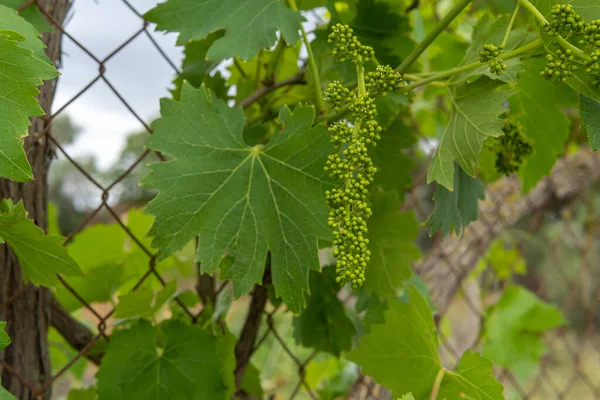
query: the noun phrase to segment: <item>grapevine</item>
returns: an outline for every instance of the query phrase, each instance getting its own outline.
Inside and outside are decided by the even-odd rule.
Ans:
[[[375,71],[365,74],[363,65],[374,57],[372,48],[361,44],[350,27],[339,24],[333,27],[328,41],[334,45],[333,56],[339,63],[350,59],[357,67],[358,83],[357,94],[346,88],[339,82],[330,82],[325,96],[331,108],[339,112],[343,107],[348,106],[354,121],[344,120],[331,124],[328,129],[336,152],[329,156],[325,168],[336,181],[336,187],[326,192],[326,198],[331,208],[327,224],[333,229],[337,276],[336,281],[342,285],[350,282],[353,288],[361,286],[365,280],[365,270],[372,254],[368,248],[367,221],[372,214],[367,199],[369,185],[373,182],[374,176],[377,170],[369,156],[367,146],[375,146],[380,137],[381,129],[375,119],[376,113],[375,96],[393,90],[400,82],[400,75],[388,66],[378,66]]]

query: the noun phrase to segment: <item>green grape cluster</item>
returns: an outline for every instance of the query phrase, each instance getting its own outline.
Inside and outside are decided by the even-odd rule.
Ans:
[[[328,128],[335,152],[328,156],[325,168],[336,181],[335,187],[325,193],[330,209],[328,224],[334,235],[334,255],[337,260],[336,266],[337,282],[343,285],[349,282],[353,288],[361,287],[365,280],[365,270],[371,255],[368,245],[367,230],[367,222],[373,213],[368,202],[369,185],[373,182],[377,170],[368,154],[368,145],[375,146],[382,130],[375,119],[377,112],[374,96],[392,89],[400,83],[400,76],[388,66],[380,67],[375,71],[365,75],[362,90],[360,80],[364,73],[362,63],[374,56],[371,49],[365,50],[356,37],[352,36],[352,31],[348,26],[336,25],[330,39],[335,44],[336,58],[339,62],[350,58],[356,63],[359,76],[359,95],[345,88],[338,82],[334,82],[329,85],[325,97],[330,106],[337,110],[347,105],[351,115],[349,119],[331,124]]]
[[[548,54],[546,57],[548,61],[543,71],[539,74],[547,79],[551,79],[559,83],[566,82],[567,78],[573,75],[574,71],[577,70],[577,66],[573,64],[574,58],[570,50],[556,50],[556,55]]]
[[[560,35],[564,36],[575,35],[579,35],[583,33],[586,26],[586,23],[582,19],[580,15],[576,13],[571,4],[562,5],[564,4],[558,4],[553,6],[551,11],[552,17],[551,21],[544,27],[545,31],[551,36],[555,36]]]
[[[497,139],[496,159],[495,164],[496,170],[500,173],[507,175],[517,172],[525,159],[533,153],[532,140],[524,135],[515,124],[509,122],[502,128],[504,135]]]
[[[352,92],[347,88],[342,85],[338,80],[333,82],[329,83],[328,87],[325,93],[325,99],[330,106],[334,111],[339,112],[345,106],[352,103],[354,100],[354,96]]]
[[[503,74],[507,67],[503,60],[500,56],[504,48],[502,45],[498,46],[491,44],[485,44],[482,51],[480,53],[480,62],[485,64],[486,62],[490,68],[490,72],[499,76]]]
[[[586,68],[586,72],[592,77],[592,85],[596,87],[600,87],[600,50],[595,50],[590,53],[591,60],[585,63]]]
[[[370,93],[380,93],[384,95],[388,92],[393,90],[402,81],[401,76],[398,72],[394,71],[391,67],[386,65],[387,66],[378,66],[376,71],[367,73],[365,77],[365,82],[366,90]]]
[[[593,20],[595,21],[588,22],[585,27],[583,34],[584,36],[582,40],[580,40],[580,44],[585,45],[583,44],[588,44],[596,47],[600,47],[600,20]]]
[[[332,52],[332,56],[336,62],[343,62],[347,60],[350,60],[357,63],[363,63],[368,61],[374,57],[374,52],[372,47],[363,45],[359,42],[357,37],[353,35],[353,30],[347,25],[336,24],[332,29],[332,33],[328,36],[328,43],[333,44],[334,48]]]

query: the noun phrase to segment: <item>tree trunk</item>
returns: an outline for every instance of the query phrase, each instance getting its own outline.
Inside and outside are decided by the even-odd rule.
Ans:
[[[51,294],[48,289],[23,284],[22,271],[15,255],[6,245],[0,245],[0,321],[8,321],[7,330],[13,343],[0,354],[0,374],[3,386],[20,400],[50,399],[50,390],[37,398],[30,385],[35,389],[40,389],[46,380],[51,379],[51,372],[47,336],[51,305]],[[53,151],[45,136],[37,137],[47,125],[44,118],[33,118],[29,131],[30,136],[25,139],[25,149],[35,177],[35,181],[20,184],[0,179],[0,198],[11,198],[15,202],[22,199],[30,217],[45,230],[47,225],[47,173]],[[62,23],[70,7],[70,0],[38,0],[39,5],[45,9],[57,22]],[[44,41],[47,45],[46,52],[53,62],[58,65],[61,52],[61,32],[55,26],[52,32],[44,34]],[[56,81],[44,83],[39,96],[40,105],[49,115],[54,95]],[[19,378],[2,366],[5,362],[12,370],[18,374]]]

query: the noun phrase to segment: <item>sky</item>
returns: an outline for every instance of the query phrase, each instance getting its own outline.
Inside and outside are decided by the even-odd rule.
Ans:
[[[117,157],[125,142],[127,134],[144,130],[143,126],[128,110],[103,81],[98,81],[92,88],[68,106],[65,111],[82,131],[77,140],[65,149],[72,156],[95,155],[100,168],[107,168]],[[119,92],[141,118],[148,124],[159,115],[159,98],[169,96],[168,88],[175,75],[173,68],[164,60],[146,35],[142,34],[106,63],[106,78]],[[129,9],[122,0],[76,0],[66,26],[66,31],[98,58],[103,59],[131,35],[142,27],[142,20]],[[98,64],[68,38],[64,36],[62,67],[52,111],[56,112],[93,79],[98,75]],[[176,35],[155,32],[152,24],[148,30],[175,64],[179,66],[183,57],[181,48],[175,46]],[[142,14],[157,4],[157,0],[129,0],[130,4]]]

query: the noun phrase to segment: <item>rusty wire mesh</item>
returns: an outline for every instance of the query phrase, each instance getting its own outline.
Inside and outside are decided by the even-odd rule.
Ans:
[[[600,228],[600,217],[591,211],[588,223],[581,232],[580,226],[574,227],[568,218],[560,218],[560,228],[568,235],[577,230],[581,266],[561,265],[559,253],[564,245],[563,235],[554,233],[552,237],[546,237],[546,244],[553,254],[546,265],[553,270],[537,272],[562,280],[569,292],[559,302],[547,293],[547,280],[529,282],[530,274],[523,278],[523,283],[532,289],[543,299],[555,302],[568,317],[574,306],[582,317],[582,325],[577,331],[561,328],[546,337],[549,351],[544,355],[535,378],[525,383],[519,382],[510,371],[500,368],[496,369],[496,375],[506,388],[507,399],[600,399],[600,341],[600,336],[596,331],[600,318],[596,306],[600,291],[591,284],[597,269],[599,247],[596,239]],[[164,286],[166,282],[156,268],[156,252],[145,245],[128,227],[121,216],[109,202],[110,192],[139,166],[150,153],[147,149],[126,168],[123,173],[107,185],[103,185],[70,156],[52,134],[52,122],[98,82],[102,80],[150,135],[153,131],[106,76],[106,64],[112,57],[127,50],[128,45],[144,34],[155,45],[157,57],[163,58],[177,75],[180,71],[148,31],[148,24],[127,0],[121,0],[128,10],[139,18],[139,29],[103,58],[99,58],[75,38],[35,0],[28,0],[19,10],[35,4],[50,23],[97,64],[98,74],[59,109],[45,117],[46,127],[43,131],[29,133],[41,137],[46,137],[67,160],[92,184],[100,190],[100,205],[90,212],[84,222],[67,236],[65,244],[92,222],[101,211],[105,210],[127,235],[147,256],[148,268],[133,287],[133,291],[153,276]],[[281,333],[277,319],[284,307],[270,307],[261,312],[261,330],[249,354],[251,356],[269,341],[279,345],[294,367],[296,379],[284,398],[318,398],[317,392],[306,382],[306,367],[317,354],[313,351],[305,351],[301,356],[290,347],[286,338],[290,332]],[[464,308],[453,323],[461,324],[462,319],[470,318],[477,323],[468,336],[468,343],[458,343],[461,339],[451,338],[456,333],[439,330],[441,346],[449,364],[455,363],[466,348],[478,348],[482,339],[485,306],[477,303],[461,284],[456,284],[459,288],[448,306],[441,310],[436,320],[441,322],[452,308]],[[14,376],[41,398],[78,360],[88,357],[91,348],[101,339],[110,340],[108,321],[114,312],[114,308],[106,312],[87,302],[59,275],[60,283],[76,297],[95,320],[95,331],[90,341],[70,360],[40,386],[25,379],[18,371],[18,366],[10,365],[4,360],[0,360],[0,366]],[[422,172],[416,173],[414,187],[408,191],[403,210],[414,209],[420,221],[425,221],[431,210],[431,191],[424,183],[426,164]],[[360,375],[350,389],[348,398],[361,399],[390,399],[391,394],[376,384],[370,377]],[[440,262],[436,263],[437,270],[443,270],[446,278],[462,283],[467,276],[460,266],[455,265],[457,248],[451,247],[441,251]],[[466,229],[475,236],[493,238],[514,224],[501,223],[505,215],[499,221],[487,221],[480,211],[480,220]],[[530,207],[537,212],[529,221],[525,231],[538,232],[547,221],[545,209]],[[192,323],[196,323],[201,312],[194,312],[176,298],[178,305]],[[506,199],[492,197],[490,208],[494,210],[501,208]],[[22,293],[25,288],[1,302],[0,307],[6,307]],[[479,256],[484,254],[489,242],[481,239]],[[594,197],[591,188],[577,195],[584,198]],[[437,237],[426,245],[435,248],[441,238]],[[344,299],[348,304],[353,302],[351,294]],[[580,206],[575,200],[573,208]]]

